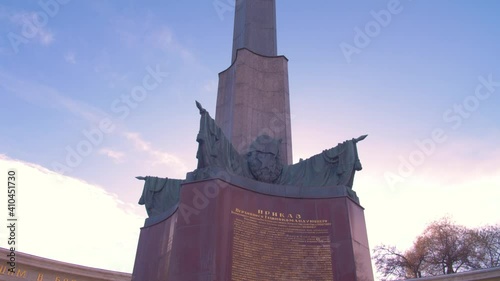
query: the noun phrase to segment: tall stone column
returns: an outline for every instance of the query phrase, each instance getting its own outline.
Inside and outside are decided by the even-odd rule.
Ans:
[[[288,61],[286,57],[277,55],[276,22],[276,7],[275,0],[237,0],[236,6],[233,45],[232,63],[230,67],[219,74],[219,82],[215,121],[240,154],[246,154],[251,143],[260,135],[267,135],[277,140],[281,139],[280,156],[284,164],[292,164],[292,152],[288,72]]]
[[[236,4],[233,41],[232,63],[236,58],[237,50],[246,48],[258,54],[265,56],[277,56],[277,50],[276,15],[276,7],[275,0],[236,0]]]

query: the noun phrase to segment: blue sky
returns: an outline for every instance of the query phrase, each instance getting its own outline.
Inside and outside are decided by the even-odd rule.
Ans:
[[[196,138],[199,116],[193,102],[198,99],[214,117],[218,74],[230,65],[234,11],[230,0],[200,1],[19,1],[7,0],[0,3],[0,116],[0,167],[4,175],[9,168],[16,168],[23,183],[19,206],[21,221],[19,249],[26,252],[86,265],[131,272],[138,234],[145,212],[137,203],[143,186],[133,177],[141,175],[181,178],[196,167]],[[498,200],[500,196],[500,66],[499,62],[500,40],[500,3],[494,0],[416,1],[315,1],[277,0],[278,54],[288,57],[292,121],[293,159],[307,158],[342,141],[365,134],[370,136],[358,146],[364,170],[356,174],[354,187],[364,205],[371,247],[383,242],[407,247],[427,223],[448,213],[458,222],[471,226],[500,223]],[[107,220],[98,228],[110,236],[106,247],[118,254],[114,262],[96,260],[88,250],[102,246],[87,237],[85,247],[56,251],[43,234],[31,234],[28,229],[37,229],[37,221],[54,219],[54,212],[62,214],[58,221],[81,219],[82,223],[73,226],[81,234],[63,239],[62,244],[90,235],[87,229],[100,220]],[[136,90],[146,86],[139,101],[126,102]],[[5,234],[2,229],[0,246],[5,246]],[[71,157],[78,148],[86,153]],[[53,3],[48,9],[39,3]],[[113,242],[119,230],[121,240]]]

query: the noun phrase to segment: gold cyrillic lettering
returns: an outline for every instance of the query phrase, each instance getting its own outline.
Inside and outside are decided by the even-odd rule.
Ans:
[[[24,271],[21,271],[19,268],[16,275],[17,277],[26,278],[26,273],[25,269]]]

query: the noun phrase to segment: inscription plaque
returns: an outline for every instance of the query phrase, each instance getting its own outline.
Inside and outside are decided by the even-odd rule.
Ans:
[[[282,280],[313,280],[317,281],[324,280],[333,281],[331,244],[330,235],[332,224],[327,220],[315,220],[303,218],[301,214],[289,214],[260,210],[250,212],[236,208],[231,213],[233,228],[232,255],[232,281],[241,281]]]

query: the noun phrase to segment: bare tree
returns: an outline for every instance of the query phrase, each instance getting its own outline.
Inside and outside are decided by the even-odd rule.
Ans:
[[[410,249],[403,253],[397,250],[394,246],[381,245],[374,248],[374,257],[377,270],[386,278],[394,278],[398,279],[405,278],[418,278],[422,277],[421,271],[424,266],[425,255],[426,251],[419,245],[415,245]]]
[[[488,268],[493,267],[500,267],[500,226],[498,225],[494,226],[490,225],[474,230],[473,234],[474,236],[474,254],[471,258],[469,266],[474,269]]]
[[[500,266],[500,226],[490,226],[474,229],[470,229],[454,223],[450,218],[446,217],[428,224],[422,234],[417,237],[412,247],[403,252],[393,246],[383,245],[374,248],[374,258],[377,271],[381,273],[386,280],[417,278],[436,275],[449,274],[476,269]]]
[[[474,249],[472,232],[468,229],[452,222],[449,218],[446,217],[432,223],[425,229],[423,234],[417,239],[426,246],[424,246],[427,250],[426,261],[429,265],[426,272],[431,275],[448,274],[452,274],[463,270],[469,263],[469,257],[473,255]]]

